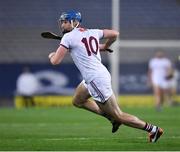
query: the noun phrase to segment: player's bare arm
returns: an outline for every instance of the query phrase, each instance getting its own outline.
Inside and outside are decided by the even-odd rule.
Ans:
[[[51,52],[48,57],[49,57],[51,64],[55,65],[60,63],[63,59],[68,50],[68,49],[60,45],[56,52]]]
[[[152,70],[149,68],[147,75],[147,85],[150,87],[152,87],[153,83],[152,85]]]
[[[103,44],[102,45],[100,49],[104,49],[104,50],[109,48],[113,42],[115,42],[118,36],[119,36],[119,32],[115,30],[111,30],[105,29],[103,31],[104,38],[108,40]]]

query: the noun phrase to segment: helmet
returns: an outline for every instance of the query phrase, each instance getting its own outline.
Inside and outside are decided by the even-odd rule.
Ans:
[[[66,20],[70,22],[72,21],[76,21],[81,22],[82,21],[81,14],[81,13],[77,11],[71,10],[72,11],[63,12],[60,17],[61,22],[62,20]]]

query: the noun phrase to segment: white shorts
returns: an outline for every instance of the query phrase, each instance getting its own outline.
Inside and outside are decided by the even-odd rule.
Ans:
[[[172,79],[164,81],[163,86],[164,89],[176,89],[177,88],[177,84],[176,80],[172,78]]]
[[[167,80],[165,79],[160,78],[162,79],[158,78],[160,79],[156,78],[153,78],[155,79],[151,79],[153,80],[153,84],[163,89],[170,89],[178,87],[177,86],[176,80],[174,79]]]
[[[89,83],[87,84],[84,80],[82,81],[84,85],[88,90],[90,94],[94,100],[101,103],[105,103],[113,93],[111,85],[111,78],[107,77],[98,77],[100,78],[96,78]]]

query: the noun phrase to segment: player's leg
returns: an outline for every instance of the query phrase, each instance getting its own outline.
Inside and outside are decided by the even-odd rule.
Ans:
[[[179,106],[180,104],[176,99],[177,97],[177,87],[175,86],[173,86],[171,87],[169,93],[170,91],[170,100],[173,102],[170,103],[172,107],[173,106]]]
[[[166,100],[168,105],[171,106],[172,106],[172,101],[173,103],[172,98],[171,89],[170,88],[166,88],[165,90],[164,88],[165,97],[166,99],[164,100]]]
[[[90,111],[100,115],[104,115],[103,114],[101,110],[95,102],[89,100],[90,96],[91,97],[89,93],[87,88],[84,85],[82,81],[78,86],[75,91],[75,93],[73,97],[73,101],[72,101],[74,106],[81,108],[83,108]]]
[[[171,81],[169,78],[168,80],[164,80],[163,85],[163,89],[165,101],[167,101],[168,105],[171,106],[173,101],[172,100],[172,96],[171,87],[172,89],[171,85]]]
[[[101,110],[110,115],[118,122],[120,122],[124,124],[132,127],[137,128],[143,129],[146,123],[145,122],[140,120],[136,117],[132,115],[122,112],[119,106],[116,101],[116,99],[114,95],[114,93],[104,104],[97,102],[97,103],[101,109]]]
[[[135,116],[121,111],[120,107],[118,105],[115,97],[114,94],[103,104],[99,102],[97,102],[97,103],[101,109],[103,111],[112,117],[117,121],[115,122],[123,123],[123,124],[131,127],[136,128],[143,130],[144,130],[150,133],[149,140],[150,138],[150,142],[154,142],[163,134],[163,130],[160,128],[156,126],[145,122],[141,120]]]
[[[169,89],[165,89],[166,97],[167,104],[170,106],[177,106],[178,104],[179,103],[175,100],[176,94],[176,89],[174,88],[167,88]]]
[[[95,113],[102,116],[106,118],[111,122],[113,127],[112,126],[112,131],[113,133],[117,131],[120,125],[118,122],[118,124],[109,116],[101,110],[97,104],[93,100],[89,100],[90,96],[91,97],[87,88],[85,87],[84,82],[81,82],[76,89],[75,93],[73,97],[73,105],[77,107],[82,108]]]
[[[157,111],[161,111],[162,106],[164,101],[164,90],[162,90],[159,86],[155,85],[154,84],[153,89],[155,101],[155,106]]]
[[[167,80],[167,85],[164,90],[166,95],[166,100],[169,106],[177,106],[178,104],[179,103],[175,101],[176,94],[176,90],[177,86],[176,81],[173,79],[169,80]]]

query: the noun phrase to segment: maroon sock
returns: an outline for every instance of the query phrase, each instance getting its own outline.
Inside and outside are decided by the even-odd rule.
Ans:
[[[154,126],[153,125],[146,122],[145,127],[142,129],[148,132],[151,132]]]

